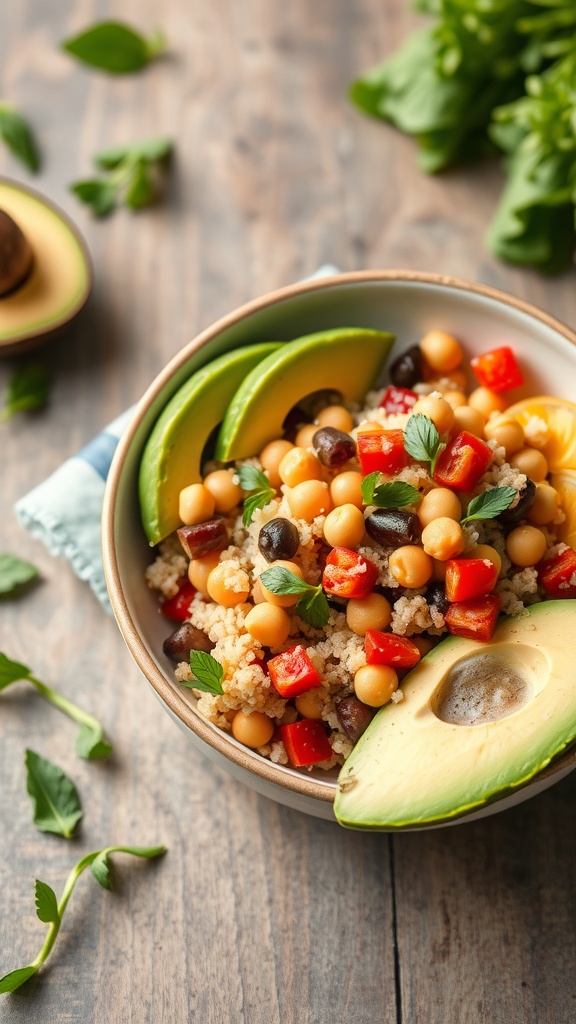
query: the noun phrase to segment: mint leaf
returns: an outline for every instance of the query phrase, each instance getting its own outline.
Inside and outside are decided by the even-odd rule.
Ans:
[[[95,216],[102,217],[111,213],[119,202],[123,202],[125,206],[133,210],[139,209],[151,204],[157,196],[156,178],[151,174],[172,152],[172,142],[164,137],[158,137],[103,151],[94,157],[94,162],[109,173],[104,177],[83,180],[70,185],[71,190],[81,201],[90,206]]]
[[[183,686],[217,695],[223,694],[221,682],[224,676],[224,670],[221,664],[209,654],[201,651],[190,651],[190,667],[194,678],[189,681],[182,681]]]
[[[103,179],[88,179],[74,183],[71,187],[71,191],[78,197],[80,201],[89,206],[96,217],[104,217],[111,213],[114,209],[116,205],[116,189]]]
[[[302,619],[315,628],[320,628],[327,623],[330,613],[329,605],[321,585],[315,586],[302,580],[294,573],[284,567],[275,566],[264,571],[259,577],[267,590],[277,595],[297,594],[301,595],[296,605],[296,612]]]
[[[236,472],[242,489],[247,492],[270,488],[270,481],[263,471],[252,465],[245,465],[238,468]]]
[[[23,117],[11,106],[2,102],[0,106],[0,137],[18,160],[34,172],[39,169],[40,161],[36,144],[31,129]]]
[[[38,576],[38,571],[34,565],[8,553],[0,553],[0,595],[10,593],[20,586],[29,582]]]
[[[9,659],[4,653],[0,652],[0,691],[4,689],[12,683],[21,680],[29,680],[31,676],[31,671],[27,666]]]
[[[440,435],[433,421],[428,417],[420,413],[411,415],[404,430],[404,445],[407,452],[418,461],[430,462],[431,466],[431,474],[433,474],[437,458],[445,446],[440,441]]]
[[[77,824],[83,815],[77,790],[67,775],[57,766],[28,748],[25,757],[27,772],[27,792],[31,796],[34,806],[34,822],[40,831],[53,833],[71,839]]]
[[[43,408],[46,404],[51,384],[50,374],[42,364],[32,364],[16,372],[10,379],[8,384],[5,404],[0,419],[7,420],[18,411],[35,411]]]
[[[42,922],[47,923],[58,922],[60,917],[58,909],[57,899],[53,889],[45,883],[37,879],[35,883],[35,899],[37,916]]]
[[[374,488],[367,504],[375,505],[380,508],[393,509],[403,508],[414,504],[420,500],[421,494],[416,488],[404,481],[390,481],[379,485]]]
[[[473,520],[482,520],[495,518],[509,507],[518,492],[513,487],[505,486],[494,488],[484,492],[471,500],[467,507],[466,514],[461,521],[461,526]]]
[[[373,493],[381,478],[382,474],[378,471],[369,474],[363,478],[361,485],[361,492],[364,505],[373,504]]]
[[[113,74],[125,74],[140,70],[165,49],[165,37],[158,31],[149,40],[124,23],[115,21],[103,21],[96,24],[78,35],[63,42],[62,48],[84,63]]]
[[[28,966],[14,970],[0,979],[0,994],[10,993],[15,991],[28,980],[31,976],[35,974],[38,968],[35,966]]]
[[[105,889],[111,891],[113,887],[112,883],[110,862],[106,851],[101,851],[91,863],[91,871],[93,876],[100,885]]]
[[[103,730],[98,722],[94,719],[94,724],[85,723],[81,723],[76,737],[75,748],[77,755],[83,758],[93,760],[108,757],[112,750],[112,745],[105,740]]]

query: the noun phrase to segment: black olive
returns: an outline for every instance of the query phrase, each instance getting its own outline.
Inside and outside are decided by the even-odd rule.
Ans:
[[[363,703],[356,697],[352,695],[344,698],[336,703],[335,708],[338,719],[342,729],[353,743],[356,743],[368,726],[376,710],[368,706]]]
[[[427,588],[425,596],[429,606],[437,608],[440,613],[444,616],[448,608],[450,603],[446,597],[444,584],[441,582],[434,582]]]
[[[350,435],[333,427],[323,427],[316,431],[312,439],[312,445],[321,463],[328,468],[335,468],[342,465],[356,455],[356,444]]]
[[[196,650],[208,653],[216,646],[203,631],[188,622],[184,622],[171,634],[165,640],[163,644],[163,650],[166,655],[177,662],[188,661],[192,650]]]
[[[421,537],[422,528],[418,516],[414,513],[398,510],[377,509],[365,520],[365,526],[369,536],[384,547],[396,547],[407,544],[417,543]]]
[[[527,478],[526,483],[519,493],[519,500],[516,506],[505,510],[498,515],[498,520],[503,524],[507,526],[513,526],[519,523],[527,514],[534,502],[536,493],[536,485],[531,479]]]
[[[280,517],[271,520],[261,528],[258,539],[258,546],[261,553],[269,563],[277,560],[290,560],[296,553],[300,540],[297,528],[288,520]]]
[[[400,355],[392,362],[389,372],[390,380],[395,386],[407,388],[412,388],[415,384],[423,379],[423,356],[420,347],[416,345],[410,348]]]

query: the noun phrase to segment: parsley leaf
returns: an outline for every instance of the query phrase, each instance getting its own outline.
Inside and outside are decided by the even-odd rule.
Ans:
[[[361,492],[364,505],[373,504],[373,493],[382,475],[379,471],[375,471],[364,477],[361,484]]]
[[[514,488],[507,486],[493,488],[484,492],[471,500],[467,507],[466,514],[461,521],[462,526],[474,520],[482,520],[496,518],[499,514],[507,509],[518,492]]]
[[[38,576],[38,571],[34,565],[8,553],[0,553],[0,595],[11,593],[18,587],[29,582]]]
[[[328,622],[330,611],[329,605],[321,585],[315,586],[304,581],[285,567],[275,566],[264,571],[259,577],[266,589],[277,595],[296,594],[301,595],[296,605],[296,613],[306,622],[314,628],[321,628]]]
[[[256,467],[251,465],[247,465],[239,468],[237,472],[241,487],[244,491],[253,492],[245,499],[243,507],[243,523],[247,528],[250,524],[255,511],[266,506],[276,495],[276,490],[271,487],[268,477]]]
[[[370,490],[368,486],[364,489],[364,484],[373,476],[380,476],[380,474],[370,474],[370,477],[366,477],[362,484],[362,491],[365,504],[375,505],[380,508],[392,509],[403,508],[416,503],[421,497],[420,493],[416,488],[404,481],[391,481],[375,486]]]
[[[193,674],[193,679],[189,681],[181,681],[183,686],[217,695],[224,693],[221,683],[224,676],[224,668],[213,656],[207,653],[193,650],[190,654],[190,667]]]
[[[76,826],[83,815],[77,790],[70,778],[56,765],[27,748],[25,756],[25,762],[27,773],[27,791],[34,803],[34,822],[40,831],[54,833],[67,838],[72,838]]]
[[[125,23],[114,21],[104,21],[95,24],[83,32],[63,42],[62,48],[84,63],[112,74],[125,74],[140,70],[161,53],[167,47],[164,35],[157,30],[148,40]]]
[[[428,417],[420,413],[416,413],[410,417],[404,430],[404,445],[407,452],[418,461],[429,462],[431,467],[430,471],[433,476],[437,458],[445,446],[440,441],[440,435],[433,421]]]
[[[0,416],[0,420],[7,420],[19,411],[35,411],[44,407],[47,401],[52,379],[46,368],[41,364],[32,364],[17,371],[8,382],[5,404]]]
[[[27,122],[16,110],[6,103],[0,101],[0,137],[18,160],[34,172],[39,169],[40,161],[36,144],[31,130]]]
[[[59,915],[57,899],[53,889],[47,884],[37,879],[35,882],[35,898],[37,917],[44,923],[59,922]]]
[[[245,465],[238,468],[236,472],[242,489],[247,492],[255,490],[261,490],[270,487],[270,481],[263,471],[252,465]]]
[[[151,205],[157,197],[157,174],[162,163],[168,159],[172,150],[172,141],[166,138],[160,137],[137,142],[129,146],[116,147],[94,155],[94,163],[107,172],[106,177],[85,179],[72,184],[70,188],[80,201],[91,207],[94,216],[103,217],[111,213],[120,201],[128,208],[135,210]]]

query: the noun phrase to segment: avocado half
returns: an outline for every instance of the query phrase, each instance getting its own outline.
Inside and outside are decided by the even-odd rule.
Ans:
[[[501,620],[489,644],[453,637],[442,642],[402,680],[403,700],[386,705],[377,713],[340,772],[334,813],[341,824],[356,829],[390,830],[442,823],[485,805],[525,784],[576,740],[576,692],[573,659],[568,641],[576,621],[576,599],[533,604],[523,616]]]
[[[72,320],[86,302],[91,289],[91,268],[86,248],[76,229],[64,214],[46,198],[22,185],[0,177],[0,210],[8,214],[23,236],[32,253],[31,264],[18,283],[5,294],[0,295],[0,354],[9,354],[32,347]]]

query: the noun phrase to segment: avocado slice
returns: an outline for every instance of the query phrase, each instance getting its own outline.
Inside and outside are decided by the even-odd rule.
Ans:
[[[201,458],[204,447],[212,431],[221,423],[231,400],[244,377],[260,362],[281,346],[282,342],[270,342],[247,346],[218,357],[194,373],[175,393],[162,411],[151,432],[144,448],[139,471],[139,494],[142,523],[149,543],[154,546],[182,524],[178,512],[179,491],[185,486],[201,481]]]
[[[361,328],[342,328],[311,334],[289,342],[264,360],[247,376],[232,399],[221,428],[216,447],[216,458],[225,462],[255,455],[270,441],[282,435],[284,418],[292,408],[307,395],[322,389],[334,390],[341,393],[345,401],[360,402],[370,388],[374,386],[394,341],[394,334]]]
[[[548,601],[529,607],[525,616],[501,620],[489,644],[454,637],[442,642],[405,677],[402,684],[405,699],[385,705],[374,718],[340,772],[334,813],[341,824],[356,829],[391,830],[447,821],[483,805],[526,783],[576,739],[576,692],[572,654],[567,643],[576,619],[576,600]]]
[[[0,296],[0,353],[19,351],[46,337],[72,319],[81,309],[89,295],[91,284],[91,274],[88,256],[79,234],[65,215],[44,197],[20,184],[0,178],[0,209],[12,220],[31,252],[31,264],[25,267],[25,273],[15,275],[11,288]]]

